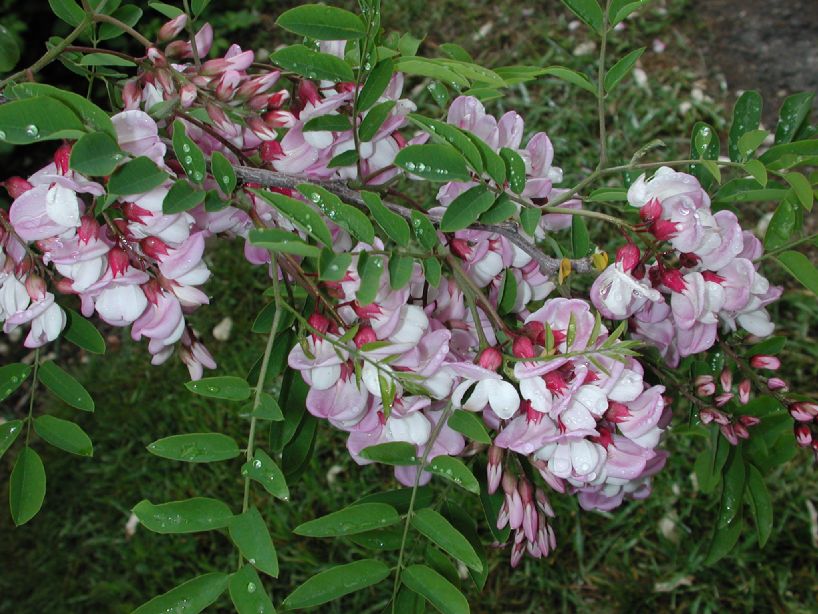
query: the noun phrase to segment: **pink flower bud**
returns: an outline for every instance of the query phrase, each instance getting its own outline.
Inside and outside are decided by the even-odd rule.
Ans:
[[[781,378],[774,377],[767,380],[767,386],[770,391],[787,391],[788,387],[787,383]]]
[[[707,374],[705,375],[699,375],[695,380],[695,385],[698,386],[706,384],[713,383],[714,379],[712,375]]]
[[[477,360],[477,364],[478,364],[485,369],[492,371],[497,371],[502,366],[503,360],[501,352],[496,347],[489,347],[482,351]]]
[[[272,110],[278,109],[286,103],[290,98],[290,94],[288,90],[283,89],[270,95],[267,99],[267,107]]]
[[[114,278],[115,278],[119,275],[124,274],[129,265],[129,258],[127,253],[122,249],[114,246],[108,253],[107,258],[110,269]]]
[[[734,445],[738,445],[738,437],[736,433],[733,425],[728,424],[726,425],[721,425],[720,430],[723,436],[727,439],[730,444]]]
[[[317,105],[321,98],[317,85],[313,82],[308,80],[301,80],[298,85],[297,90],[298,110],[303,109],[306,104]]]
[[[263,162],[268,163],[282,158],[284,155],[283,149],[280,143],[276,141],[264,141],[260,148],[260,154]]]
[[[759,424],[761,420],[758,417],[749,415],[743,415],[738,418],[740,423],[747,427],[751,427]]]
[[[654,197],[644,205],[639,211],[640,218],[647,224],[651,224],[660,218],[662,213],[662,207],[660,201]]]
[[[322,335],[327,333],[330,327],[330,320],[318,312],[314,312],[308,319],[308,325]]]
[[[744,424],[739,422],[732,425],[733,432],[734,432],[737,438],[742,439],[749,439],[749,432]]]
[[[623,270],[626,272],[632,271],[640,261],[641,255],[639,248],[634,244],[629,242],[618,249],[616,255],[616,262],[621,265]]]
[[[197,97],[198,91],[195,85],[191,83],[185,83],[180,90],[180,103],[183,108],[189,108],[195,101]]]
[[[247,127],[262,141],[271,141],[276,139],[277,135],[277,131],[271,128],[258,117],[252,117],[247,120]]]
[[[739,401],[742,405],[746,405],[749,402],[751,389],[751,383],[749,379],[745,379],[740,382],[738,387],[739,397]]]
[[[818,404],[809,402],[797,402],[791,404],[789,407],[789,412],[794,419],[803,422],[811,422],[818,414]]]
[[[263,116],[263,120],[270,126],[274,128],[292,128],[296,122],[295,116],[290,111],[277,110],[267,112]]]
[[[32,273],[27,278],[24,285],[28,294],[32,301],[37,301],[41,300],[46,296],[47,288],[45,281],[38,275]]]
[[[373,343],[377,341],[377,336],[374,330],[370,327],[362,327],[357,333],[354,338],[354,343],[359,349],[364,346],[370,343]]]
[[[17,176],[14,176],[7,179],[3,184],[11,198],[15,199],[27,191],[33,188],[33,187],[27,180]]]
[[[169,247],[162,240],[157,237],[150,236],[145,238],[140,242],[140,246],[144,254],[151,258],[161,261],[163,256],[169,255]]]
[[[676,269],[662,269],[660,278],[661,283],[674,292],[680,293],[684,291],[686,287],[686,283],[680,270]]]
[[[781,365],[780,359],[774,356],[768,355],[761,354],[753,356],[750,360],[750,363],[753,368],[760,369],[777,370]]]
[[[167,22],[160,28],[157,40],[162,43],[172,40],[185,28],[187,21],[187,15],[183,13]]]
[[[716,392],[716,386],[714,382],[710,381],[709,383],[705,383],[697,386],[696,390],[698,396],[706,397],[711,396]]]
[[[122,91],[122,98],[126,110],[133,110],[139,108],[141,100],[141,88],[137,80],[138,79],[131,79],[126,81]]]
[[[678,231],[677,224],[671,221],[658,219],[650,226],[650,231],[658,241],[666,241],[674,237]]]
[[[69,169],[71,150],[71,145],[67,144],[62,144],[57,150],[54,155],[54,162],[59,173],[65,175]]]
[[[726,392],[730,391],[732,387],[732,383],[733,375],[731,370],[727,368],[722,370],[720,377],[720,382],[722,390]]]
[[[515,356],[521,358],[531,358],[535,356],[534,346],[528,337],[519,336],[514,339],[512,350]]]
[[[797,443],[802,446],[806,447],[813,443],[813,439],[812,432],[809,426],[803,423],[801,424],[796,424],[794,428],[794,432]]]

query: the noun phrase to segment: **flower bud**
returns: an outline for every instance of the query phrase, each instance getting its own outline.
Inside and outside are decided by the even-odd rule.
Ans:
[[[611,422],[617,424],[625,421],[630,415],[628,407],[623,403],[615,401],[609,401],[608,408],[605,414],[605,418]]]
[[[760,423],[760,418],[750,415],[743,415],[738,418],[740,423],[747,427],[751,427],[756,425]]]
[[[680,270],[678,269],[662,269],[660,275],[661,283],[672,291],[679,293],[683,292],[686,287],[686,283]]]
[[[781,365],[780,359],[774,356],[768,355],[761,354],[753,356],[750,360],[750,363],[753,368],[760,369],[777,370]]]
[[[296,122],[295,116],[290,111],[277,110],[266,112],[262,117],[265,123],[274,128],[292,128]]]
[[[701,384],[696,387],[697,395],[702,397],[706,397],[711,396],[716,393],[716,386],[711,377],[711,381],[706,383]]]
[[[6,189],[9,195],[12,199],[16,199],[24,193],[33,188],[33,187],[27,180],[17,176],[14,176],[9,178],[2,184]]]
[[[629,242],[618,249],[616,255],[616,263],[620,264],[622,268],[625,272],[631,272],[639,263],[641,256],[639,248],[634,244]]]
[[[656,239],[660,241],[666,241],[674,237],[678,231],[677,224],[667,220],[660,220],[655,221],[651,226],[650,231]]]
[[[283,149],[281,145],[278,141],[265,141],[261,144],[260,151],[261,158],[263,162],[268,163],[282,158],[284,155]]]
[[[788,387],[787,383],[783,379],[776,377],[772,377],[767,382],[767,386],[770,391],[787,391]]]
[[[720,381],[721,387],[724,392],[729,392],[732,387],[732,381],[733,375],[731,370],[727,368],[722,370],[720,377]]]
[[[740,382],[738,387],[739,397],[739,401],[742,405],[746,405],[749,401],[750,397],[751,383],[749,379],[745,379]]]
[[[463,260],[468,260],[471,256],[473,251],[471,246],[467,240],[458,238],[454,238],[449,243],[449,248],[451,253]]]
[[[789,407],[789,412],[794,419],[801,422],[811,422],[818,414],[818,404],[807,402],[797,402],[791,404]]]
[[[57,150],[54,155],[54,162],[59,173],[65,175],[69,169],[70,158],[72,146],[64,142]]]
[[[118,275],[124,274],[129,265],[129,258],[127,253],[122,249],[118,247],[114,247],[108,252],[107,256],[108,264],[112,273],[112,275],[115,279]]]
[[[327,333],[330,327],[330,320],[318,312],[314,312],[308,319],[308,325],[313,329],[322,335]]]
[[[684,253],[679,255],[679,263],[682,268],[693,268],[697,266],[701,259],[696,254],[692,253]]]
[[[197,97],[198,91],[196,87],[193,83],[185,83],[180,89],[180,103],[183,108],[189,108],[195,101]]]
[[[290,98],[290,94],[288,90],[283,89],[270,95],[267,99],[267,107],[272,110],[278,109],[286,103]]]
[[[647,224],[653,224],[655,221],[660,219],[662,212],[662,208],[661,204],[657,198],[653,198],[640,208],[639,213],[640,218]]]
[[[519,336],[514,339],[512,349],[513,353],[516,357],[523,358],[531,358],[535,356],[534,347],[529,337]]]
[[[167,22],[160,28],[157,39],[161,43],[167,42],[173,39],[185,28],[187,21],[187,15],[183,13]]]
[[[801,423],[794,426],[794,432],[796,440],[798,444],[804,447],[808,446],[813,443],[813,438],[811,428],[806,424]]]
[[[32,301],[39,301],[46,297],[47,287],[44,280],[39,275],[32,273],[26,279],[24,284],[27,292]]]
[[[296,92],[297,92],[297,107],[300,111],[307,103],[314,105],[319,104],[321,97],[317,86],[313,81],[305,80],[301,80],[298,85]]]
[[[126,81],[122,91],[122,97],[124,106],[126,110],[131,110],[138,109],[141,101],[141,88],[137,79],[131,79]]]
[[[477,364],[483,368],[492,371],[497,371],[502,366],[503,360],[501,352],[496,347],[489,347],[482,351],[477,360]]]
[[[140,246],[144,254],[151,258],[161,261],[163,256],[169,255],[169,247],[162,240],[157,237],[150,236],[140,241]]]
[[[377,336],[374,330],[370,327],[362,327],[357,333],[354,338],[354,343],[359,349],[364,346],[370,343],[373,343],[377,341]]]
[[[96,240],[99,236],[100,225],[93,216],[87,215],[81,216],[80,225],[77,234],[80,242],[86,244],[93,239]]]

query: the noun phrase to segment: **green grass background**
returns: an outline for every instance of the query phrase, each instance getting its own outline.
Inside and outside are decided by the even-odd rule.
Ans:
[[[0,613],[121,613],[199,573],[232,569],[235,555],[227,536],[219,532],[181,536],[159,536],[139,527],[130,539],[124,531],[132,506],[144,497],[156,502],[199,495],[223,498],[238,509],[241,498],[240,461],[192,466],[151,457],[144,446],[160,437],[183,432],[220,431],[245,441],[247,426],[235,406],[193,397],[182,387],[188,373],[177,361],[151,368],[146,349],[118,331],[111,331],[106,357],[79,356],[71,346],[57,344],[56,355],[92,390],[98,410],[93,415],[81,414],[40,393],[35,410],[77,420],[95,441],[94,459],[74,457],[35,441],[47,467],[48,493],[42,512],[24,527],[12,528],[5,495],[14,449],[0,461]],[[672,454],[648,501],[626,504],[611,514],[579,513],[573,499],[556,497],[558,548],[547,560],[527,560],[515,571],[508,567],[508,550],[490,549],[490,580],[480,595],[464,581],[474,613],[535,612],[751,611],[818,612],[817,521],[810,517],[810,501],[818,502],[818,487],[810,458],[805,453],[773,475],[769,485],[775,504],[775,529],[765,549],[760,551],[751,530],[747,530],[735,552],[712,568],[702,564],[715,514],[717,497],[700,495],[691,479],[692,461],[702,443],[675,436],[670,430],[665,444]],[[691,128],[696,120],[710,121],[723,131],[733,97],[708,70],[702,43],[709,36],[686,1],[658,2],[611,39],[611,54],[617,57],[638,46],[649,46],[641,64],[650,79],[644,88],[628,77],[609,106],[612,160],[626,162],[634,151],[656,137],[664,141],[663,157],[686,156]],[[488,66],[521,63],[539,65],[561,64],[585,71],[594,65],[594,55],[574,55],[588,34],[568,27],[573,19],[554,2],[503,0],[384,1],[385,27],[427,36],[422,52],[431,53],[440,42],[457,42]],[[348,459],[342,435],[322,424],[311,468],[291,487],[291,502],[284,504],[254,490],[255,503],[269,522],[283,568],[278,580],[263,579],[277,604],[300,582],[324,568],[368,555],[350,542],[306,539],[292,535],[292,527],[392,485],[391,472],[384,467],[357,467]],[[239,242],[218,247],[208,255],[214,274],[207,287],[213,303],[191,318],[219,362],[219,373],[246,373],[263,349],[263,337],[246,332],[262,305],[266,280],[263,269],[246,266]],[[551,79],[510,90],[506,99],[489,105],[494,113],[514,108],[525,116],[527,133],[548,130],[569,184],[593,167],[596,147],[595,102],[587,95]],[[816,392],[818,346],[815,341],[818,306],[814,297],[794,286],[772,311],[789,343],[783,354],[785,377],[801,392]],[[278,3],[228,2],[226,13],[211,7],[222,47],[229,40],[251,41],[270,50],[287,39],[272,30]],[[387,582],[317,609],[322,612],[380,612],[388,601],[392,582]],[[438,486],[437,492],[479,517],[481,513],[475,499]],[[227,314],[234,319],[234,334],[228,342],[213,341],[210,331]],[[422,109],[439,112],[422,88],[412,95]],[[656,36],[669,45],[663,54],[652,53],[649,45]],[[592,226],[597,241],[603,246],[617,239]],[[694,101],[693,88],[704,88],[712,100]],[[18,400],[12,397],[0,412],[9,418]],[[230,611],[224,598],[211,611]],[[763,210],[747,211],[747,220],[755,221]],[[777,270],[766,271],[774,281],[784,281]]]

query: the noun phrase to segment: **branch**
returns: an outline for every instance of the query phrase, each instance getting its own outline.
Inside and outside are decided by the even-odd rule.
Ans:
[[[366,204],[359,194],[341,181],[328,181],[320,182],[307,178],[285,174],[263,169],[239,166],[234,169],[237,176],[245,182],[254,183],[263,186],[296,190],[298,185],[305,183],[312,183],[320,186],[336,195],[342,200],[368,212]],[[517,223],[509,221],[498,224],[473,223],[469,229],[495,233],[507,238],[510,242],[533,258],[538,264],[542,273],[550,277],[558,273],[562,260],[547,255],[523,234]],[[577,273],[588,273],[595,270],[591,258],[584,258],[571,261],[573,271]],[[412,212],[410,208],[385,201],[385,207],[410,221]],[[439,223],[442,216],[428,212],[428,216],[433,223]]]

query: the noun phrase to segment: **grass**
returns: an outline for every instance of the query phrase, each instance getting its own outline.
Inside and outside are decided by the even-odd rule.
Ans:
[[[146,599],[202,572],[232,569],[235,555],[227,537],[219,532],[167,537],[138,528],[131,538],[124,533],[131,506],[145,497],[155,502],[199,495],[222,498],[238,509],[243,491],[237,462],[192,466],[151,457],[144,446],[160,437],[182,432],[219,431],[246,441],[247,424],[235,406],[192,397],[183,387],[187,371],[174,361],[158,368],[149,366],[146,349],[112,330],[105,358],[77,356],[70,347],[57,346],[59,357],[94,392],[97,413],[81,415],[40,394],[35,411],[76,419],[95,441],[94,459],[74,458],[36,441],[48,472],[48,493],[42,513],[22,528],[12,528],[5,499],[13,452],[0,462],[0,613],[127,613]],[[735,553],[712,568],[702,565],[717,501],[698,492],[691,478],[692,461],[701,443],[669,433],[665,442],[672,456],[648,501],[626,504],[611,514],[580,513],[572,498],[554,497],[559,547],[548,560],[524,562],[518,570],[509,570],[507,550],[490,549],[488,585],[480,595],[465,581],[474,613],[565,611],[777,611],[810,612],[818,608],[818,574],[815,567],[817,521],[810,518],[809,501],[818,501],[818,488],[807,455],[802,455],[772,476],[769,486],[776,505],[775,529],[766,548],[760,551],[750,530],[746,531]],[[692,124],[701,118],[723,128],[727,96],[679,110],[702,73],[693,42],[700,39],[699,25],[689,22],[686,1],[662,2],[612,39],[612,53],[618,56],[659,36],[670,45],[663,55],[647,53],[642,63],[650,79],[644,89],[628,78],[610,106],[612,160],[626,162],[637,148],[658,137],[666,143],[662,156],[685,156]],[[410,0],[385,9],[385,27],[428,34],[426,51],[445,41],[457,41],[486,64],[561,64],[588,71],[595,58],[573,55],[586,36],[555,3],[451,0]],[[297,584],[326,566],[372,555],[350,542],[298,538],[290,532],[297,524],[341,507],[392,483],[387,467],[358,467],[349,460],[342,435],[322,425],[310,469],[290,487],[292,499],[286,505],[254,491],[254,501],[270,525],[281,559],[281,577],[265,583],[277,604]],[[220,363],[219,373],[246,373],[263,349],[264,337],[245,333],[264,303],[260,295],[267,284],[262,270],[244,264],[239,243],[220,247],[212,257],[213,279],[207,288],[214,302],[192,318]],[[593,167],[596,140],[594,100],[551,79],[511,91],[492,111],[516,108],[526,117],[527,131],[548,130],[569,183]],[[815,394],[818,380],[818,346],[814,339],[818,308],[813,296],[793,288],[773,310],[790,342],[784,354],[785,376],[798,390]],[[387,603],[391,582],[318,608],[322,612],[380,612]],[[266,29],[271,19],[247,20],[248,9],[220,16],[224,26],[236,26],[235,38],[273,46]],[[437,485],[437,494],[480,518],[475,500]],[[227,314],[235,320],[232,340],[220,343],[209,332]],[[438,113],[422,88],[412,95],[422,108]],[[11,398],[1,413],[8,418],[17,400]],[[230,611],[225,597],[211,611]],[[784,278],[772,268],[768,272],[776,282]],[[417,545],[410,556],[423,554]]]

